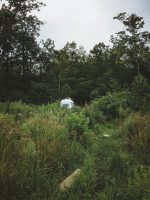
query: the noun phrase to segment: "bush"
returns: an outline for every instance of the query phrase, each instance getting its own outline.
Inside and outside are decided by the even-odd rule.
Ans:
[[[129,174],[128,174],[126,183],[121,183],[116,182],[108,187],[105,188],[99,195],[100,198],[106,200],[138,200],[149,200],[150,188],[149,190],[150,178],[149,180],[150,173],[150,169],[149,169],[142,167],[137,167],[130,170],[129,169]]]
[[[146,163],[144,164],[149,164],[150,162],[149,153],[150,155],[150,117],[147,115],[143,115],[140,113],[133,113],[127,118],[121,128],[121,132],[125,137],[128,148],[130,150],[135,154],[139,162]]]
[[[135,78],[132,84],[131,89],[131,105],[132,109],[136,111],[141,110],[147,111],[150,107],[150,87],[148,82],[146,78],[141,75],[136,77]]]
[[[128,109],[129,103],[130,105],[129,99],[130,93],[126,91],[122,91],[124,92],[119,92],[109,93],[108,95],[95,100],[88,106],[85,107],[85,115],[89,117],[91,125],[93,125],[93,126],[97,123],[103,123],[107,120],[111,120],[120,117],[125,117],[130,111],[130,109]]]
[[[99,110],[96,108],[98,107],[96,102],[95,102],[91,103],[92,104],[86,106],[84,112],[85,112],[85,116],[87,116],[90,120],[90,127],[93,128],[96,124],[101,123],[107,122],[106,121],[106,116],[104,116],[104,114]]]
[[[12,102],[0,103],[0,112],[7,113],[15,115],[16,119],[23,119],[25,117],[29,117],[30,115],[31,114],[36,112],[37,111],[37,107],[33,105],[29,105],[21,102],[21,101],[17,102]]]
[[[142,166],[138,166],[140,167],[133,168],[129,173],[128,183],[126,199],[133,200],[142,199],[149,200],[150,190],[149,186],[150,184],[150,178],[149,180],[150,174],[150,168],[146,168]]]
[[[84,143],[86,146],[86,139],[89,139],[85,136],[87,136],[89,120],[83,113],[84,112],[75,112],[70,111],[66,113],[64,117],[64,121],[68,130],[69,134],[69,138],[71,139],[75,139],[76,140],[82,144]]]
[[[57,172],[58,174],[58,172],[62,173],[63,171],[61,170],[66,170],[73,166],[80,165],[80,164],[82,160],[82,153],[81,151],[79,156],[80,146],[81,145],[78,145],[74,142],[69,141],[68,138],[68,133],[65,127],[58,121],[53,117],[47,113],[45,114],[39,114],[27,120],[28,121],[23,124],[23,129],[25,137],[29,137],[30,138],[34,141],[36,146],[36,150],[40,153],[41,152],[44,157],[44,159],[49,166],[53,175]],[[72,152],[73,151],[69,148],[78,149],[78,151],[73,153],[74,157],[69,153]],[[70,164],[69,166],[69,163],[70,159],[74,159],[75,158]],[[76,148],[73,148],[74,144],[76,144]],[[67,165],[64,168],[63,165]],[[76,160],[78,157],[78,161]]]
[[[38,110],[41,112],[50,112],[54,114],[60,111],[60,107],[58,102],[54,103],[51,103],[50,105],[50,103],[46,105],[42,105],[38,107]]]

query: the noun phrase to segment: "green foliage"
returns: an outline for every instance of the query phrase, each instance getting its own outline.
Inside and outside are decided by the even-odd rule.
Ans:
[[[46,113],[47,114],[41,113],[43,114],[38,114],[34,117],[31,118],[26,122],[22,125],[24,136],[27,137],[32,138],[33,141],[35,141],[37,151],[42,153],[44,156],[44,160],[46,160],[49,162],[48,164],[51,170],[51,175],[54,175],[56,171],[58,173],[62,173],[62,169],[63,170],[69,169],[70,166],[63,167],[63,165],[67,164],[67,163],[71,157],[69,156],[72,156],[70,148],[74,148],[73,147],[75,143],[68,140],[68,134],[66,128],[54,117],[50,114]],[[76,153],[74,151],[75,160],[70,163],[71,164],[76,165],[76,163],[78,157],[78,163],[80,166],[80,161],[82,161],[82,159],[80,160],[77,155],[75,156]],[[80,152],[80,145],[75,144],[77,145],[75,149],[78,149]],[[81,153],[80,158],[82,158],[82,152],[79,153]]]
[[[150,136],[149,131],[150,117],[139,113],[134,113],[128,117],[125,121],[121,128],[121,132],[124,134],[126,139],[127,145],[130,151],[132,151],[137,158],[139,162],[146,164],[149,164],[150,162],[149,156],[150,152]]]
[[[135,78],[132,84],[131,92],[132,94],[131,99],[132,105],[131,105],[134,110],[141,110],[141,109],[146,111],[146,110],[150,108],[150,102],[149,104],[150,98],[150,87],[146,78],[141,75],[136,77]]]
[[[136,199],[143,200],[141,199],[149,200],[149,192],[150,194],[149,185],[149,178],[150,169],[148,168],[140,167],[136,167],[130,170],[129,171],[129,176],[128,174],[126,183],[123,184],[115,182],[115,184],[109,187],[105,190],[99,194],[99,198],[100,197],[105,200],[126,200],[124,199],[133,200],[138,200]]]
[[[0,156],[1,192],[1,198],[7,199],[8,197],[25,199],[29,198],[33,195],[39,196],[47,198],[49,194],[55,193],[56,189],[53,192],[53,188],[57,188],[60,181],[72,171],[81,165],[83,161],[84,155],[84,151],[81,146],[81,145],[74,141],[69,140],[66,128],[53,116],[47,113],[40,113],[27,119],[21,124],[16,123],[13,116],[2,114],[0,116],[1,133],[0,136],[0,148],[1,152]]]
[[[50,112],[54,114],[60,111],[61,110],[58,102],[54,103],[50,103],[46,105],[44,105],[44,104],[38,107],[39,112],[49,112],[50,114]]]
[[[121,179],[121,178],[125,179],[125,178],[128,174],[128,168],[130,160],[131,159],[127,153],[126,153],[120,152],[122,153],[117,153],[112,156],[110,163],[109,170],[116,178]]]
[[[89,145],[90,141],[90,134],[88,126],[89,122],[89,119],[86,117],[85,116],[83,112],[79,110],[74,110],[76,111],[71,111],[67,112],[64,116],[64,121],[69,133],[68,132],[70,140],[75,140],[82,144],[85,148],[86,147]]]
[[[19,167],[19,154],[22,148],[19,142],[21,136],[19,132],[19,129],[18,124],[15,123],[14,118],[13,116],[5,114],[0,114],[0,192],[0,196],[2,199],[6,199],[12,197],[12,199],[14,198],[14,194],[18,192],[18,188],[16,186],[18,183],[19,178],[18,174],[18,170],[15,169]]]
[[[128,109],[130,93],[128,91],[125,91],[121,92],[116,92],[107,94],[107,95],[97,99],[93,101],[90,105],[85,107],[85,113],[90,119],[91,124],[94,125],[97,123],[103,123],[107,120],[110,120],[121,117],[125,117],[128,113],[131,110],[129,109]]]
[[[40,27],[43,23],[35,16],[33,11],[38,10],[45,4],[36,0],[28,1],[30,0],[19,1],[17,4],[15,0],[6,0],[2,5],[0,11],[0,55],[1,59],[0,78],[0,101],[4,102],[9,101],[17,101],[21,99],[24,103],[45,104],[49,102],[54,102],[69,95],[76,103],[82,105],[89,102],[95,98],[103,96],[110,92],[117,92],[126,88],[130,89],[130,88],[135,77],[141,75],[147,78],[149,85],[150,77],[149,61],[150,59],[150,48],[149,31],[141,31],[144,25],[143,18],[133,14],[121,13],[114,18],[118,20],[124,25],[125,29],[117,33],[117,35],[111,37],[112,46],[110,47],[100,42],[93,47],[88,54],[86,52],[83,47],[79,47],[75,42],[67,43],[62,49],[58,50],[55,47],[54,41],[49,38],[44,41],[43,40],[38,43],[36,39],[39,34]],[[141,98],[137,99],[138,93],[134,93],[132,106],[137,110],[141,109],[143,102],[145,105],[147,101],[144,103]]]
[[[94,150],[95,160],[94,164],[94,168],[96,172],[96,180],[95,187],[94,191],[96,191],[96,199],[112,200],[129,199],[149,199],[149,180],[148,175],[150,172],[150,168],[139,165],[139,160],[126,151],[124,147],[124,141],[120,138],[112,137],[110,138],[99,138],[96,148]],[[111,127],[111,131],[116,132],[116,130]]]
[[[66,191],[62,194],[61,195],[59,199],[64,199],[64,200],[68,198],[69,199],[81,199],[85,200],[96,199],[95,191],[96,179],[96,173],[93,165],[94,161],[94,159],[87,155],[85,160],[84,167],[80,170],[82,170],[80,175],[76,180],[72,187],[68,190]]]
[[[32,0],[30,3],[28,0],[20,1],[16,2],[15,0],[7,0],[1,4],[0,13],[0,45],[1,53],[0,51],[1,63],[1,67],[0,86],[2,83],[2,87],[0,89],[0,97],[2,101],[17,100],[21,99],[27,102],[31,102],[29,96],[32,77],[31,73],[32,74],[35,69],[34,65],[38,54],[39,56],[39,47],[37,43],[36,38],[39,32],[40,26],[43,23],[36,17],[38,16],[33,15],[33,11],[39,11],[40,7],[44,5],[43,3],[36,0]]]
[[[85,117],[82,112],[76,113],[77,112],[72,113],[74,112],[70,113],[69,113],[65,115],[64,120],[66,123],[69,130],[70,131],[76,131],[79,136],[81,135],[88,130],[88,118]]]
[[[133,14],[121,13],[115,17],[125,26],[124,30],[111,37],[112,47],[107,46],[103,43],[96,44],[88,55],[82,46],[78,48],[75,42],[68,43],[60,50],[55,49],[54,41],[48,39],[38,44],[36,39],[42,22],[33,14],[35,10],[39,10],[43,4],[36,0],[28,1],[5,0],[0,10],[0,100],[5,103],[0,103],[0,199],[66,199],[81,199],[86,200],[90,199],[115,200],[149,200],[150,192],[149,186],[150,182],[150,117],[148,113],[150,106],[149,102],[150,98],[150,70],[149,66],[150,54],[150,33],[146,31],[140,32],[144,25],[143,18]],[[59,191],[59,184],[77,168],[81,168],[81,174],[70,188],[63,192]],[[49,104],[68,95],[72,97],[76,103],[81,105],[86,104],[85,108],[77,107],[71,110],[60,108],[58,102]],[[25,102],[38,104],[43,103],[39,106],[22,103],[19,99]],[[147,114],[140,114],[141,109]],[[139,112],[131,114],[131,111]],[[87,103],[92,100],[91,105]]]
[[[92,102],[91,105],[87,105],[85,108],[77,107],[71,110],[67,109],[61,109],[57,103],[39,106],[37,107],[32,106],[20,103],[11,103],[10,108],[4,104],[0,106],[2,111],[7,113],[0,113],[0,186],[1,199],[39,199],[84,199],[102,199],[106,200],[135,199],[149,199],[149,176],[150,172],[149,163],[150,143],[149,130],[150,118],[148,114],[132,113],[127,117],[129,110],[127,109],[129,92],[115,92]],[[81,168],[81,173],[76,179],[72,186],[64,191],[59,191],[59,184],[77,168]],[[36,108],[36,112],[27,115],[20,120],[16,120],[16,114],[21,112],[26,114],[31,112]],[[94,123],[89,128],[89,122]],[[113,118],[117,119],[114,123]]]
[[[31,105],[23,103],[20,101],[18,102],[12,102],[0,103],[0,112],[5,113],[13,114],[14,115],[16,120],[23,120],[23,119],[28,117],[33,114],[37,112],[38,109],[39,108],[34,105]]]
[[[129,199],[144,199],[148,200],[149,198],[150,191],[149,187],[150,181],[148,177],[150,176],[150,169],[142,166],[138,167],[133,170],[131,170],[130,175],[128,180],[127,197]]]
[[[84,111],[86,116],[89,117],[90,121],[90,126],[93,126],[97,124],[98,123],[104,123],[106,120],[106,118],[101,111],[102,110],[98,110],[97,105],[95,102],[91,103],[90,105],[86,105],[85,109]]]

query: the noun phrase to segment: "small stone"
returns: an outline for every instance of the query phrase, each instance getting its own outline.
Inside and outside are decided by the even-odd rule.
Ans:
[[[60,183],[59,187],[61,191],[63,191],[71,187],[75,181],[76,178],[78,178],[76,177],[80,175],[81,171],[80,169],[76,169],[75,171],[62,182]]]
[[[110,135],[108,134],[103,134],[104,137],[110,137]]]

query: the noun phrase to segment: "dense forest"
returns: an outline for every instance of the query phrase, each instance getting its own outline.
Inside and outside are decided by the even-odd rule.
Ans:
[[[43,4],[36,1],[31,1],[27,0],[21,1],[10,0],[3,4],[0,11],[0,100],[4,102],[22,100],[22,102],[39,104],[43,103],[54,102],[63,97],[68,96],[75,100],[78,104],[83,104],[93,99],[104,95],[115,90],[130,88],[136,76],[142,75],[147,81],[150,81],[150,33],[146,31],[142,31],[144,24],[143,18],[133,14],[129,15],[125,13],[121,13],[114,17],[114,20],[118,20],[124,25],[124,29],[114,35],[110,39],[112,46],[108,46],[103,43],[96,44],[91,51],[87,54],[83,47],[77,48],[77,44],[75,42],[67,43],[61,50],[56,50],[55,47],[54,41],[49,38],[45,41],[36,42],[39,35],[40,27],[43,23],[38,18],[32,14],[34,10],[39,10]]]
[[[150,73],[150,32],[144,30],[144,19],[136,14],[118,13],[113,19],[123,24],[124,29],[110,37],[111,45],[109,46],[101,42],[93,47],[88,53],[74,42],[68,43],[60,50],[56,49],[54,41],[49,38],[45,41],[39,41],[40,27],[44,24],[33,13],[39,12],[41,7],[45,5],[37,0],[6,0],[0,4],[0,200],[118,200],[150,200]],[[59,104],[60,98],[70,97],[77,103],[74,109],[61,108]],[[76,171],[80,172],[68,186],[61,188],[62,183]]]

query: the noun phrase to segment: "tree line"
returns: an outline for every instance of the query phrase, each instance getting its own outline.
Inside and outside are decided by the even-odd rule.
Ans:
[[[110,37],[111,45],[110,47],[101,42],[97,44],[87,54],[83,47],[78,47],[75,42],[67,43],[61,50],[56,50],[54,41],[49,38],[45,41],[36,42],[39,35],[40,27],[43,24],[32,11],[40,11],[40,9],[44,4],[36,0],[6,0],[3,4],[1,0],[0,17],[0,101],[15,101],[22,100],[23,102],[39,104],[43,103],[52,102],[64,97],[68,96],[74,99],[79,104],[83,104],[97,97],[104,96],[107,92],[118,91],[131,87],[134,79],[142,75],[149,83],[150,79],[150,32],[146,31],[143,31],[144,23],[143,18],[133,14],[129,15],[125,12],[117,15],[113,20],[119,20],[124,26],[123,30]]]

